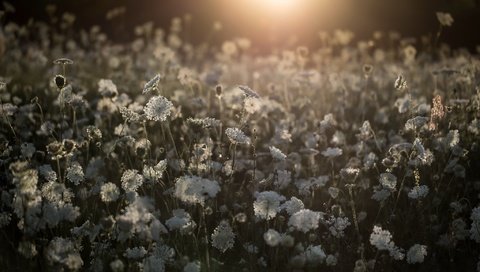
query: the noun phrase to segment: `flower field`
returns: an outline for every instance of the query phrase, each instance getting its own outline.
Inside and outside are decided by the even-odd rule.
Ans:
[[[375,32],[370,41],[355,41],[352,32],[343,30],[319,33],[320,47],[293,45],[260,54],[250,40],[240,37],[216,43],[193,44],[185,40],[183,25],[188,18],[175,18],[167,31],[146,23],[135,28],[135,39],[127,43],[114,42],[97,26],[79,31],[73,29],[74,15],[65,13],[54,22],[33,21],[22,26],[5,20],[0,27],[0,253],[0,270],[13,271],[477,271],[480,267],[480,61],[478,54],[444,45],[441,34],[454,22],[449,14],[438,13],[440,31],[431,39],[411,39],[394,32]]]

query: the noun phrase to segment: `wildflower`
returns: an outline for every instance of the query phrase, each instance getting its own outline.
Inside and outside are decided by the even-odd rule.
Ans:
[[[329,254],[326,259],[326,265],[329,266],[336,266],[337,262],[337,258],[333,255]]]
[[[246,97],[244,101],[244,108],[246,112],[252,114],[260,110],[261,108],[261,103],[259,99],[254,97]]]
[[[351,225],[348,218],[346,217],[338,217],[336,218],[332,216],[331,218],[326,221],[328,225],[330,225],[329,229],[332,235],[337,238],[340,238],[344,236],[344,230],[350,225]]]
[[[334,199],[336,199],[337,198],[340,191],[338,188],[334,187],[329,187],[328,190],[329,195]]]
[[[174,192],[175,196],[181,200],[190,204],[199,204],[204,205],[207,198],[213,198],[221,191],[220,187],[217,181],[203,178],[196,176],[182,176],[177,178],[175,182],[175,190]]]
[[[139,246],[141,247],[127,248],[124,254],[125,257],[129,259],[140,259],[144,257],[147,253],[147,252],[143,246]]]
[[[291,177],[291,172],[287,170],[277,170],[276,173],[277,176],[275,181],[274,183],[277,188],[281,190],[286,188],[291,182],[292,178]]]
[[[268,220],[273,219],[280,210],[280,202],[284,201],[285,197],[273,191],[266,191],[258,193],[258,191],[255,196],[257,198],[253,204],[254,212],[255,212],[255,216],[259,218]]]
[[[271,154],[273,158],[279,161],[283,161],[285,160],[287,156],[279,149],[273,146],[270,146],[269,149]]]
[[[472,210],[470,218],[472,221],[471,227],[470,230],[470,238],[478,243],[480,243],[480,206],[473,209]]]
[[[66,78],[62,75],[59,75],[59,74],[55,76],[53,80],[58,89],[60,90],[66,86],[66,82],[67,82]]]
[[[172,217],[165,222],[170,231],[177,230],[178,230],[183,234],[188,234],[192,232],[196,227],[196,224],[192,219],[189,213],[188,213],[183,209],[175,209],[171,212],[173,213],[173,217]]]
[[[306,233],[311,230],[313,230],[317,229],[319,225],[319,221],[322,215],[320,212],[315,212],[308,209],[302,209],[291,216],[288,222],[288,226],[292,227],[297,230]]]
[[[291,199],[282,204],[280,207],[281,210],[285,210],[289,215],[292,215],[297,212],[303,209],[304,209],[304,203],[299,199],[293,196]]]
[[[223,253],[227,250],[233,248],[235,236],[232,229],[230,225],[227,221],[223,220],[225,221],[221,221],[219,225],[215,228],[213,234],[211,235],[212,245]]]
[[[43,165],[39,167],[38,170],[41,176],[42,176],[46,179],[45,180],[53,182],[57,180],[57,173],[52,169],[51,165]]]
[[[453,24],[454,20],[450,13],[440,12],[436,12],[436,16],[438,20],[442,27],[443,26],[450,26]]]
[[[172,262],[175,255],[175,251],[168,246],[164,244],[159,245],[154,243],[153,247],[152,252],[144,259],[142,264],[144,271],[165,271],[165,265]]]
[[[123,272],[124,270],[124,266],[123,262],[119,259],[117,259],[111,262],[110,263],[110,267],[113,272]]]
[[[155,90],[157,90],[159,82],[161,78],[161,76],[160,74],[156,74],[152,79],[145,84],[143,90],[142,94],[145,94]]]
[[[120,190],[118,188],[114,183],[109,182],[105,184],[104,184],[101,186],[100,195],[102,201],[108,203],[108,202],[112,202],[117,200],[120,194]]]
[[[236,128],[227,128],[225,131],[225,133],[233,144],[250,144],[250,138],[243,133],[240,129]]]
[[[189,124],[200,127],[205,128],[217,127],[220,126],[221,122],[221,121],[214,118],[209,117],[203,118],[190,118],[190,117],[186,120],[188,124]]]
[[[155,121],[165,121],[171,114],[171,112],[173,105],[169,100],[162,96],[153,96],[148,102],[144,108],[144,111],[146,115],[147,119]]]
[[[339,156],[343,154],[343,150],[337,147],[332,148],[328,147],[326,150],[321,152],[323,156],[324,156],[331,159]]]
[[[387,250],[394,259],[399,260],[403,259],[404,258],[404,254],[402,252],[403,250],[397,247],[392,240],[392,236],[388,230],[384,230],[380,227],[378,226],[374,226],[373,231],[370,236],[370,244],[374,246],[379,250]]]
[[[424,258],[427,254],[427,247],[424,245],[415,244],[408,250],[407,255],[407,263],[412,264],[418,263],[422,263],[424,260]]]
[[[393,174],[389,173],[381,173],[380,176],[379,181],[383,188],[387,189],[390,191],[395,191],[396,189],[397,179]]]
[[[195,75],[194,71],[184,67],[185,68],[181,68],[178,72],[178,74],[177,78],[182,85],[192,85],[195,81],[194,79]]]
[[[67,172],[66,177],[69,181],[76,185],[79,185],[81,181],[82,183],[84,180],[84,174],[82,166],[77,162],[73,162],[72,165],[67,168]]]
[[[268,231],[264,233],[263,237],[265,241],[265,243],[271,247],[275,247],[280,244],[280,243],[282,239],[280,233],[273,229],[269,229]]]
[[[307,262],[308,263],[312,265],[318,265],[322,263],[323,263],[327,256],[326,255],[321,245],[313,246],[311,245],[306,248],[305,253],[306,258]]]
[[[132,123],[139,122],[141,118],[140,114],[126,107],[122,107],[118,107],[123,119],[128,123]]]
[[[418,199],[423,198],[429,193],[429,189],[427,185],[421,185],[419,186],[414,186],[410,191],[408,194],[408,197],[412,199]]]
[[[80,255],[79,251],[71,240],[64,238],[56,237],[51,240],[46,249],[46,253],[45,255],[47,260],[52,264],[59,264],[64,265],[71,270],[78,270],[83,266],[83,262]]]
[[[121,185],[124,190],[128,192],[135,192],[143,183],[143,179],[144,179],[142,175],[138,174],[138,170],[134,170],[130,169],[124,172],[121,178]]]
[[[249,97],[258,98],[256,99],[260,98],[260,97],[257,92],[256,92],[249,87],[248,86],[240,85],[239,84],[238,88],[243,91],[244,95],[248,98]]]
[[[163,177],[163,173],[164,173],[167,167],[167,159],[159,161],[155,166],[151,167],[153,166],[144,165],[143,170],[143,176],[148,180],[152,182],[157,181]]]
[[[442,104],[442,99],[440,95],[436,95],[433,99],[432,101],[433,105],[431,110],[430,112],[430,116],[429,129],[434,131],[437,127],[438,122],[445,116],[444,107]]]
[[[117,86],[109,79],[100,79],[98,83],[98,91],[102,96],[107,97],[114,97],[118,95]]]

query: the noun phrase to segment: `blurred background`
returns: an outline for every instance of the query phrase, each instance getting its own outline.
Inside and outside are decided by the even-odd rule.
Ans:
[[[284,43],[293,36],[302,44],[314,46],[319,42],[319,32],[337,29],[345,29],[353,31],[356,39],[369,39],[376,30],[384,31],[395,30],[405,36],[417,37],[428,34],[434,35],[438,29],[438,23],[435,12],[440,11],[451,13],[455,21],[451,27],[444,29],[441,40],[456,48],[465,47],[473,51],[480,42],[480,33],[477,28],[480,24],[480,0],[79,0],[75,1],[55,0],[15,0],[10,2],[16,9],[16,13],[9,15],[9,20],[25,23],[29,20],[47,20],[46,4],[55,4],[58,13],[69,12],[76,15],[75,28],[87,28],[97,24],[115,41],[130,41],[134,36],[134,26],[150,21],[168,31],[173,18],[190,14],[192,19],[189,28],[189,39],[194,43],[202,42],[210,33],[215,21],[221,22],[222,30],[215,35],[215,39],[220,40],[236,37],[246,37],[252,40],[253,44],[260,47],[267,47]],[[118,7],[117,14],[113,10]],[[106,16],[110,11],[110,17]]]

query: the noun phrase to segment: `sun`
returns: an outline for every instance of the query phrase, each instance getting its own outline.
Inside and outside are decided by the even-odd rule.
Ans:
[[[297,1],[295,0],[264,0],[266,5],[270,6],[272,8],[288,8],[294,6]]]

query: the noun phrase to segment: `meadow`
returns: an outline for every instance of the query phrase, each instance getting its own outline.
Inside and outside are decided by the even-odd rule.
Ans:
[[[148,22],[135,28],[135,39],[127,43],[114,42],[97,26],[82,30],[72,28],[76,16],[65,12],[46,22],[32,21],[22,26],[2,19],[0,29],[0,191],[0,270],[11,271],[351,271],[480,271],[480,144],[480,60],[477,52],[451,48],[442,42],[442,34],[454,21],[449,14],[438,13],[439,31],[434,35],[418,38],[404,37],[396,32],[374,32],[370,40],[357,41],[351,31],[318,32],[320,46],[313,48],[292,43],[260,54],[249,39],[240,37],[216,43],[207,41],[196,45],[185,39],[183,27],[190,16],[175,18],[165,31]],[[222,29],[217,22],[209,36]]]

